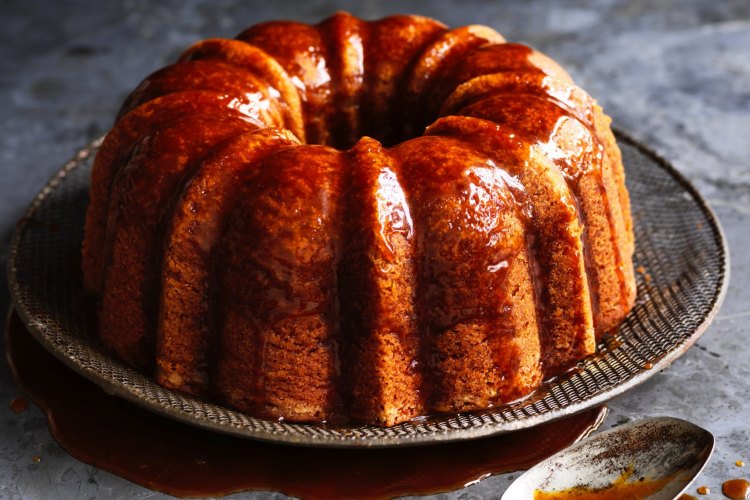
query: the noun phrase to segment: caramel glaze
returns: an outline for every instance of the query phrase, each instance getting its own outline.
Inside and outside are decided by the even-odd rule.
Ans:
[[[84,279],[87,289],[101,293],[103,286],[103,260],[105,232],[112,183],[118,171],[128,159],[132,151],[140,140],[162,127],[178,119],[193,115],[218,113],[222,111],[229,115],[235,114],[255,123],[260,127],[262,123],[250,115],[243,113],[243,109],[232,96],[208,91],[180,91],[157,98],[143,104],[117,121],[114,127],[107,135],[97,153],[92,171],[89,208],[86,217],[87,232],[82,251],[84,262],[90,263],[85,267],[90,271],[84,274]]]
[[[535,490],[533,500],[636,500],[646,498],[656,493],[665,486],[666,481],[658,481],[644,480],[646,481],[614,484],[612,486],[602,490],[592,490],[581,487],[576,487],[565,490],[548,492]],[[694,497],[687,495],[682,495],[676,500],[694,500]]]
[[[329,57],[327,47],[318,28],[306,24],[289,21],[259,23],[240,33],[236,38],[241,41],[257,47],[266,52],[284,68],[299,94],[302,103],[307,143],[333,145],[327,117],[331,116],[334,106],[331,98],[333,94],[332,81],[329,71]]]
[[[446,97],[446,87],[441,85],[446,72],[474,50],[489,43],[500,44],[506,42],[502,35],[487,27],[478,25],[472,25],[451,30],[445,32],[425,48],[415,62],[404,87],[403,106],[404,104],[403,129],[402,137],[410,137],[418,135],[435,119]]]
[[[316,25],[323,39],[327,52],[332,94],[329,99],[332,105],[328,119],[328,129],[331,139],[329,145],[338,148],[347,148],[354,144],[362,135],[364,124],[362,119],[359,104],[363,97],[365,70],[365,54],[362,48],[369,45],[369,34],[368,23],[357,19],[345,16],[333,16]]]
[[[522,200],[525,216],[527,244],[535,277],[536,308],[538,320],[544,333],[541,337],[542,361],[546,374],[554,374],[565,370],[573,359],[579,359],[594,350],[594,336],[590,302],[585,276],[580,224],[575,202],[559,172],[541,155],[532,149],[530,144],[520,139],[514,130],[485,120],[459,117],[447,117],[439,120],[428,129],[427,133],[461,138],[492,158],[499,167],[515,179],[516,200]]]
[[[179,86],[180,91],[193,90],[206,90],[233,96],[238,107],[247,108],[248,113],[258,117],[260,121],[268,126],[284,126],[283,115],[277,100],[270,97],[268,85],[255,74],[222,61],[209,60],[182,62],[165,67],[146,78],[130,95],[121,108],[118,118],[123,116],[141,104],[166,94],[173,93],[175,88]]]
[[[256,74],[262,78],[267,84],[269,98],[273,98],[281,109],[285,127],[297,136],[301,141],[305,142],[305,134],[300,97],[290,78],[278,62],[259,48],[237,40],[225,39],[209,39],[194,44],[181,55],[179,61],[214,60],[222,60]],[[242,108],[238,99],[233,99],[234,105]]]
[[[258,163],[271,152],[281,147],[298,144],[297,140],[290,134],[278,129],[262,129],[241,134],[216,149],[200,163],[194,174],[184,186],[166,229],[161,280],[160,308],[157,327],[157,379],[161,385],[198,395],[207,393],[209,377],[208,368],[211,364],[207,354],[213,348],[212,327],[209,322],[210,306],[209,282],[210,278],[210,257],[226,221],[219,215],[226,213],[236,202],[242,186],[250,182],[259,172]]]
[[[564,490],[546,491],[536,489],[533,496],[534,500],[565,500],[569,499],[582,500],[637,500],[647,498],[664,489],[666,485],[674,481],[686,481],[677,477],[677,474],[654,479],[649,477],[634,478],[632,469],[628,469],[622,475],[601,488],[591,488],[586,485],[578,485]],[[681,495],[677,500],[695,498],[689,495]]]
[[[387,145],[391,145],[405,138],[399,134],[401,127],[401,99],[411,66],[422,50],[438,37],[447,31],[443,24],[428,18],[416,16],[392,16],[371,23],[367,39],[368,43],[363,47],[365,64],[363,86],[367,89],[360,104],[364,126],[361,133],[375,138]]]
[[[338,274],[341,302],[341,326],[350,337],[343,347],[343,370],[350,375],[344,393],[350,395],[347,402],[353,416],[366,419],[368,415],[380,415],[380,423],[427,413],[420,389],[423,384],[420,336],[412,334],[418,329],[416,304],[417,272],[413,246],[414,222],[406,194],[399,177],[400,163],[382,144],[372,138],[362,138],[348,154],[349,167],[344,174],[344,204],[348,209],[341,220],[345,229]]]
[[[492,29],[472,26],[451,30],[431,19],[399,15],[368,23],[341,12],[315,26],[275,21],[250,27],[234,40],[205,40],[186,50],[178,63],[151,74],[129,97],[95,164],[83,259],[86,286],[101,297],[99,326],[105,344],[121,358],[155,372],[160,384],[193,394],[216,397],[250,413],[291,420],[322,421],[346,415],[387,426],[433,412],[460,412],[502,404],[527,394],[541,383],[595,350],[595,338],[618,325],[634,302],[631,223],[619,154],[604,114],[555,62],[523,45],[506,43]],[[424,137],[411,138],[440,115]]]
[[[213,147],[239,133],[258,128],[253,124],[231,115],[216,114],[190,116],[171,123],[148,136],[138,145],[126,166],[119,170],[113,183],[105,241],[105,283],[99,320],[100,331],[104,341],[122,358],[138,366],[149,368],[153,366],[153,352],[155,336],[155,321],[158,304],[158,289],[161,261],[160,243],[166,213],[185,173],[194,167],[193,163],[209,152]]]
[[[231,405],[254,414],[293,420],[323,420],[341,411],[338,385],[341,374],[340,346],[344,342],[339,328],[336,265],[337,249],[330,235],[339,231],[338,212],[341,174],[345,169],[341,152],[322,146],[283,149],[262,162],[252,182],[246,184],[230,213],[227,229],[214,259],[220,336],[215,383],[221,397]]]
[[[517,182],[490,159],[458,139],[426,136],[400,144],[392,151],[401,163],[400,176],[414,223],[414,245],[417,255],[417,315],[422,342],[422,358],[428,409],[444,412],[490,406],[500,400],[505,401],[519,397],[539,383],[539,340],[536,325],[529,327],[528,319],[519,315],[526,304],[533,312],[533,294],[513,294],[513,287],[528,288],[531,284],[508,279],[527,261],[515,258],[525,251],[524,226],[521,214],[509,184]],[[471,370],[484,375],[469,378],[457,376]],[[485,294],[466,293],[484,288]],[[529,274],[525,265],[523,276]]]
[[[587,268],[597,337],[617,326],[620,322],[618,311],[628,310],[632,305],[633,291],[628,288],[624,267],[633,267],[622,258],[626,250],[618,240],[618,235],[624,233],[623,216],[619,203],[612,203],[609,198],[620,195],[616,192],[614,167],[603,146],[604,139],[598,136],[593,120],[596,113],[590,98],[580,89],[569,83],[554,79],[536,67],[524,67],[517,62],[518,71],[485,74],[470,79],[447,97],[441,113],[474,116],[509,125],[531,142],[550,155],[563,173],[573,192],[585,230],[582,236],[585,244]],[[523,49],[515,46],[505,52],[516,53]],[[468,78],[476,73],[472,72],[461,78]],[[585,196],[595,192],[598,196]]]
[[[527,95],[505,94],[498,88],[492,96],[475,102],[461,109],[460,114],[489,120],[494,123],[512,126],[514,131],[550,156],[563,174],[573,195],[580,222],[584,229],[581,236],[593,317],[594,327],[599,332],[607,331],[613,327],[601,317],[602,310],[612,309],[610,304],[603,308],[599,303],[604,299],[619,305],[626,293],[623,287],[602,287],[601,283],[621,283],[621,252],[609,252],[605,249],[617,248],[617,231],[603,176],[602,154],[597,140],[591,131],[572,115],[540,92]],[[585,196],[591,192],[598,192],[600,196]],[[614,273],[614,276],[602,276],[606,273]]]
[[[181,424],[149,412],[107,394],[57,361],[32,338],[16,314],[10,314],[6,327],[6,354],[16,382],[45,411],[53,437],[75,458],[149,488],[182,497],[214,497],[242,491],[262,490],[279,491],[301,498],[388,498],[410,494],[427,494],[456,489],[490,475],[527,468],[587,435],[602,423],[607,410],[601,407],[527,430],[469,442],[412,448],[349,450],[304,448],[231,438]]]
[[[601,189],[601,173],[595,171],[599,166],[594,164],[596,144],[589,130],[566,110],[553,101],[539,88],[529,87],[521,94],[514,92],[515,84],[509,88],[498,86],[492,95],[472,102],[461,109],[459,114],[488,120],[494,123],[509,125],[525,139],[549,154],[563,174],[573,193],[580,222],[584,228],[581,238],[593,319],[594,328],[601,324],[600,291],[599,269],[592,254],[592,226],[610,215],[598,205],[592,209],[596,211],[592,216],[590,204],[600,205],[600,198],[584,198],[581,184],[593,180],[597,189]]]

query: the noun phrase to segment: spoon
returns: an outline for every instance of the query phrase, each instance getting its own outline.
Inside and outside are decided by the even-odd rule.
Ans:
[[[538,464],[519,477],[502,496],[502,500],[555,500],[567,498],[585,500],[604,499],[642,498],[652,500],[673,500],[683,493],[704,467],[713,451],[715,438],[709,431],[684,420],[668,417],[658,417],[641,420],[600,433],[573,445]]]

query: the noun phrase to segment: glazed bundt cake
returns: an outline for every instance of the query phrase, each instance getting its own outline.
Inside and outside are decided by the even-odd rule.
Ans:
[[[596,338],[618,326],[634,303],[633,232],[621,158],[606,116],[553,60],[523,45],[508,43],[489,27],[471,26],[450,30],[437,21],[418,16],[393,16],[369,23],[340,12],[315,26],[292,22],[268,22],[251,27],[233,39],[208,39],[191,46],[176,63],[151,74],[129,95],[95,159],[83,248],[84,285],[98,297],[98,324],[103,344],[121,359],[151,373],[162,386],[223,403],[257,417],[318,422],[342,416],[388,427],[430,413],[476,411],[529,395],[546,377],[557,374],[596,350]]]

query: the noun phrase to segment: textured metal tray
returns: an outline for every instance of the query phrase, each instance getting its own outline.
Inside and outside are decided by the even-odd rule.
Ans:
[[[717,219],[690,183],[665,161],[624,134],[618,132],[632,203],[637,246],[635,260],[639,270],[637,304],[614,337],[601,345],[598,354],[580,363],[577,370],[545,384],[527,399],[509,405],[475,413],[431,418],[388,428],[368,426],[337,427],[265,421],[162,388],[141,373],[112,358],[99,347],[81,284],[80,254],[91,164],[100,140],[78,151],[39,193],[19,223],[11,246],[9,262],[9,285],[15,308],[36,339],[62,362],[107,391],[160,414],[193,425],[231,435],[297,445],[350,447],[357,446],[373,447],[426,444],[479,437],[530,427],[598,405],[640,384],[674,361],[698,339],[716,314],[726,291],[729,271],[727,247]]]

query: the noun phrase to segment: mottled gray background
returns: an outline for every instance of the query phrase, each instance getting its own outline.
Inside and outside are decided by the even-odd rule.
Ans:
[[[735,459],[750,462],[750,193],[750,1],[661,0],[649,2],[606,1],[522,2],[447,1],[347,2],[312,0],[302,3],[283,0],[262,1],[76,2],[0,0],[0,256],[3,282],[7,246],[16,220],[45,181],[75,150],[107,130],[123,98],[147,73],[171,61],[189,44],[207,36],[232,36],[247,25],[269,19],[290,18],[313,23],[341,8],[368,19],[395,13],[416,13],[434,17],[454,26],[478,22],[494,27],[510,40],[527,42],[561,62],[584,88],[597,97],[617,125],[659,152],[688,176],[708,199],[723,223],[732,253],[732,280],[722,312],[698,344],[667,370],[614,402],[604,428],[644,416],[671,415],[688,419],[711,430],[717,438],[716,454],[695,485],[708,484],[718,499],[721,481],[734,477],[750,477],[750,465],[737,469]],[[41,414],[35,406],[16,416],[7,407],[8,402],[19,394],[4,363],[0,361],[0,498],[161,498],[165,497],[70,458],[51,438]],[[464,490],[440,495],[439,499],[499,498],[514,475],[492,477]],[[7,290],[0,285],[0,307],[7,309]],[[249,498],[278,498],[281,494],[237,495]]]

